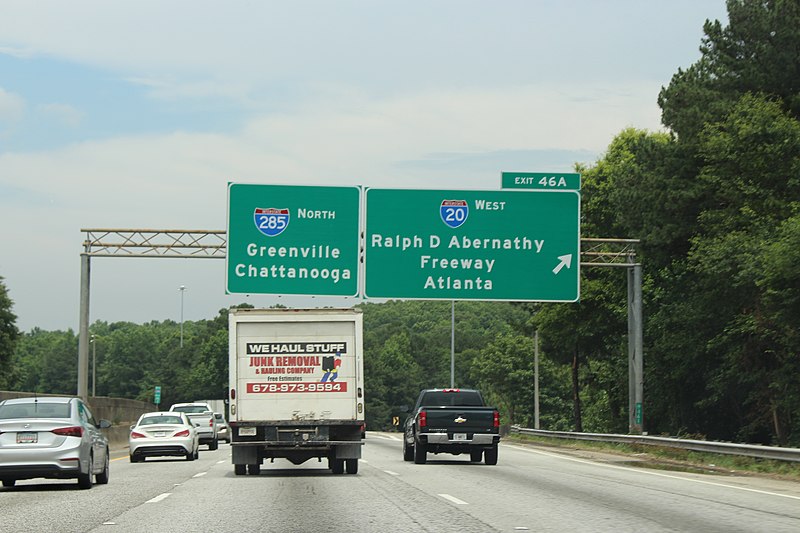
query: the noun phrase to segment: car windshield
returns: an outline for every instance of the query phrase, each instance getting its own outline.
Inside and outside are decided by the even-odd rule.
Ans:
[[[182,412],[187,413],[203,413],[209,410],[203,406],[179,406],[172,409],[174,411]]]
[[[29,403],[17,403],[0,405],[0,419],[31,418],[70,418],[70,404],[62,403],[50,403],[39,401],[32,401]]]
[[[142,426],[146,425],[163,424],[176,424],[180,425],[183,424],[182,419],[178,416],[156,416],[152,417],[148,417],[142,419],[139,425]]]

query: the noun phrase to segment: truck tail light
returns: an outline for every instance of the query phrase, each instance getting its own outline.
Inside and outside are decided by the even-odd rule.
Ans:
[[[236,392],[234,388],[233,387],[230,391],[230,400],[235,400],[236,398]]]
[[[82,437],[83,433],[83,428],[80,426],[73,426],[69,427],[58,428],[50,431],[56,435],[77,437]]]
[[[427,411],[423,410],[419,412],[419,426],[420,428],[428,426],[427,425]]]
[[[499,428],[500,426],[500,416],[499,411],[494,411],[493,416],[493,427]]]

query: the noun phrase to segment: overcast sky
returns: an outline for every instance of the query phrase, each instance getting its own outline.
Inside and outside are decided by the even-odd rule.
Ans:
[[[58,1],[1,0],[0,19],[0,267],[20,329],[78,329],[82,228],[226,229],[227,182],[458,189],[499,189],[501,171],[570,172],[576,163],[593,164],[624,127],[661,130],[657,94],[675,72],[696,62],[705,19],[727,21],[724,0],[553,0],[262,1]],[[258,306],[351,305],[358,302],[324,298],[226,295],[224,260],[94,258],[92,263],[90,320],[145,322],[181,318],[180,285],[187,286],[183,305],[185,320],[211,319],[222,308],[246,301]]]

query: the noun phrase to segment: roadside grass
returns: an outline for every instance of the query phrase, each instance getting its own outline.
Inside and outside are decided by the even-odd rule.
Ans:
[[[602,452],[623,456],[631,456],[632,461],[636,460],[638,464],[632,462],[631,465],[661,469],[685,470],[722,474],[755,474],[800,481],[800,463],[796,462],[771,460],[731,455],[709,453],[659,446],[561,439],[526,435],[506,435],[503,440],[517,443],[565,449]]]

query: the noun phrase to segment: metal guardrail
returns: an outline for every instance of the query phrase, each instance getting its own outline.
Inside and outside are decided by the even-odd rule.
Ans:
[[[668,447],[703,452],[785,461],[800,462],[800,449],[757,445],[695,440],[641,435],[627,435],[565,432],[529,429],[511,425],[510,433],[555,438],[590,441],[635,444]]]

